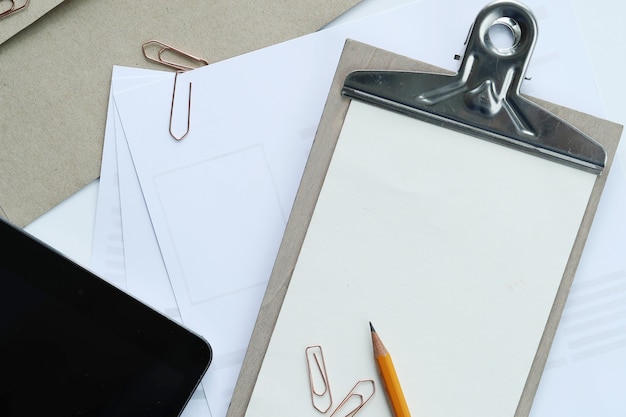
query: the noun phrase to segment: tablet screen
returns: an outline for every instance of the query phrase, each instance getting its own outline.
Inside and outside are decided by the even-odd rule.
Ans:
[[[69,416],[174,416],[180,413],[209,365],[212,355],[210,345],[198,336],[68,260],[50,248],[0,220],[0,238],[3,248],[0,255],[0,416],[58,415]]]

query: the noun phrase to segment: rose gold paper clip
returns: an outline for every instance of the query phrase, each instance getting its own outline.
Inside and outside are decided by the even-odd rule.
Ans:
[[[170,135],[176,140],[179,141],[183,139],[189,133],[190,123],[191,101],[192,83],[190,82],[189,84],[187,114],[187,126],[185,132],[181,136],[177,136],[173,131],[172,127],[172,123],[174,112],[174,105],[176,93],[177,80],[180,70],[175,73],[172,95],[172,99],[170,112],[169,131]]]
[[[366,404],[373,396],[375,392],[375,382],[370,379],[365,379],[357,382],[350,392],[346,396],[329,417],[354,417]]]
[[[174,105],[176,94],[177,78],[179,73],[194,69],[198,67],[204,66],[209,64],[207,60],[189,54],[171,46],[156,40],[148,40],[142,44],[142,51],[144,56],[150,61],[161,64],[176,70],[172,95],[172,99],[170,112],[169,133],[175,140],[179,141],[186,137],[189,132],[190,125],[191,97],[192,84],[189,83],[187,114],[187,127],[185,132],[181,135],[174,134],[172,127],[172,122],[174,114]],[[165,58],[166,53],[171,55],[186,63],[181,62],[177,63]]]
[[[185,71],[194,69],[202,66],[209,65],[208,61],[202,58],[196,57],[181,50],[156,40],[148,40],[142,44],[142,51],[146,59],[172,68],[178,71]],[[175,62],[165,58],[166,55],[171,55],[182,62]]]
[[[7,17],[13,14],[22,10],[27,7],[30,1],[31,0],[27,0],[21,5],[17,5],[15,0],[9,0],[11,4],[11,7],[6,10],[0,10],[0,19]]]
[[[316,345],[305,348],[310,387],[311,399],[313,407],[321,413],[326,413],[331,407],[333,402],[327,370],[322,349],[320,345]]]

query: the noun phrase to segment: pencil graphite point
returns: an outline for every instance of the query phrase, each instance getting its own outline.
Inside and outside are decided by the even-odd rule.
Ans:
[[[388,351],[386,349],[379,336],[375,330],[371,322],[370,323],[371,335],[372,341],[372,345],[375,358],[376,357],[384,356],[388,355]]]

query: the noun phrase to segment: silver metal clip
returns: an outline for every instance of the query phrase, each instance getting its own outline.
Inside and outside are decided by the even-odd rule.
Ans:
[[[598,174],[602,173],[606,160],[606,152],[600,144],[579,130],[519,94],[537,37],[537,23],[532,13],[526,6],[514,1],[496,1],[486,6],[478,15],[472,27],[459,72],[453,75],[395,71],[356,71],[348,75],[344,83],[343,95],[373,104],[423,120],[506,145]],[[494,41],[493,28],[510,31],[511,44],[500,44]]]

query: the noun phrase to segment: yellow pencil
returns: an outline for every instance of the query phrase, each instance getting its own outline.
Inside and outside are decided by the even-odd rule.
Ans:
[[[374,355],[377,365],[392,412],[395,417],[410,417],[410,413],[403,393],[390,355],[370,322],[371,333]]]

